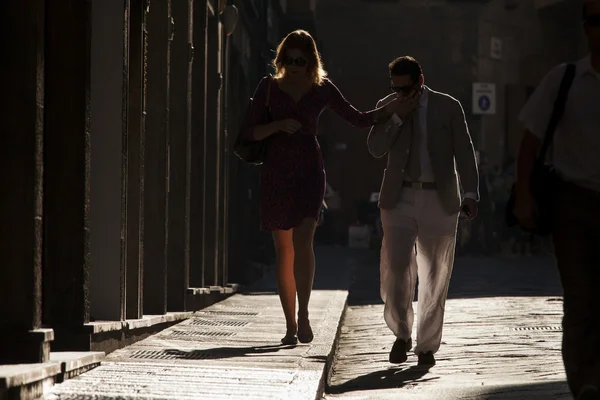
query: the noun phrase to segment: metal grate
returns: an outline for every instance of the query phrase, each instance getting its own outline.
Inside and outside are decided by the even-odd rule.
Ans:
[[[210,357],[210,353],[203,351],[189,351],[171,350],[162,350],[158,351],[152,350],[137,350],[132,353],[130,357],[134,359],[168,360],[183,359],[195,360],[206,359]]]
[[[257,316],[260,314],[257,312],[253,312],[247,311],[249,312],[241,311],[237,311],[215,310],[205,310],[207,311],[203,311],[203,313],[210,314],[215,314],[227,316]]]
[[[268,291],[262,291],[248,292],[244,292],[243,295],[252,296],[266,296],[277,295],[277,292],[275,291],[270,291],[266,290]]]
[[[228,337],[233,336],[237,333],[233,332],[210,331],[181,331],[175,330],[171,332],[170,336],[176,336],[174,337],[183,336],[202,336],[223,337]]]
[[[216,327],[242,327],[247,326],[250,322],[240,321],[216,320],[212,320],[196,318],[192,318],[189,323],[191,325],[196,325]]]
[[[230,304],[226,305],[219,305],[213,306],[213,311],[214,309],[216,313],[218,310],[235,309],[251,310],[255,310],[259,309],[255,306],[239,304],[235,305]]]
[[[558,332],[562,331],[562,327],[560,326],[539,326],[535,327],[519,327],[513,328],[513,330],[518,331],[554,331]]]

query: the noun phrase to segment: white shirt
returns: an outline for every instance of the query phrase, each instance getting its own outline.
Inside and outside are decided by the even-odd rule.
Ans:
[[[423,86],[423,91],[419,100],[418,116],[420,131],[419,142],[420,154],[421,174],[419,180],[421,182],[434,182],[435,180],[431,164],[431,158],[428,150],[427,141],[427,122],[428,102],[430,90],[427,86]],[[477,196],[476,193],[466,192],[464,197],[476,200]],[[402,120],[394,113],[391,118],[399,125],[402,125]]]
[[[600,73],[594,70],[589,56],[580,60],[576,64],[576,74],[566,103],[564,115],[559,123],[553,139],[552,150],[552,161],[559,174],[566,180],[594,190],[600,190]],[[543,79],[522,110],[519,118],[526,128],[542,141],[547,127],[560,84],[566,69],[566,64],[561,64],[552,69]]]

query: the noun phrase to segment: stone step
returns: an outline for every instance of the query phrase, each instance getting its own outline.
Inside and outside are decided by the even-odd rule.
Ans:
[[[37,399],[49,391],[54,384],[76,376],[98,366],[104,357],[104,353],[100,352],[50,352],[50,361],[46,363],[30,364],[0,365],[0,400],[29,400]]]

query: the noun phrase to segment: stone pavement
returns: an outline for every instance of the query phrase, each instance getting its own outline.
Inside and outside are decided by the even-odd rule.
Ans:
[[[317,272],[310,310],[315,339],[310,345],[281,346],[279,341],[285,332],[285,325],[272,274],[243,293],[237,294],[220,303],[195,313],[193,317],[158,334],[110,354],[101,366],[76,378],[56,386],[46,398],[51,400],[84,399],[218,399],[224,398],[255,399],[320,399],[324,386],[326,370],[331,361],[354,269],[361,256],[361,252],[352,252],[346,249],[320,248],[317,252]]]
[[[394,338],[383,320],[383,306],[379,297],[377,260],[374,256],[372,262],[359,270],[350,296],[339,345],[329,383],[327,399],[425,399],[429,400],[480,399],[571,399],[565,381],[560,352],[562,303],[560,286],[552,260],[527,258],[507,260],[477,258],[457,258],[446,309],[446,318],[442,347],[436,355],[437,365],[429,369],[416,367],[417,357],[410,352],[407,363],[397,366],[388,363],[388,357]]]

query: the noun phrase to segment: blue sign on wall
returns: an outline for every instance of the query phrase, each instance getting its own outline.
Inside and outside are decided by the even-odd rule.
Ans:
[[[489,82],[474,82],[472,89],[472,111],[474,115],[492,115],[496,113],[496,87],[495,83]]]
[[[491,102],[490,98],[486,95],[481,95],[478,101],[479,106],[482,111],[486,111],[489,110],[491,103]]]

